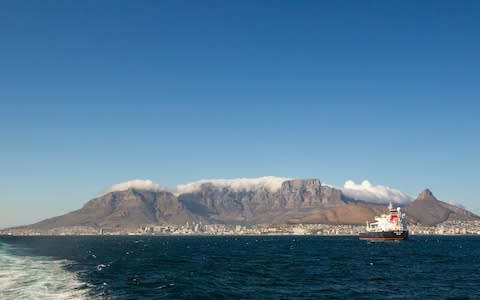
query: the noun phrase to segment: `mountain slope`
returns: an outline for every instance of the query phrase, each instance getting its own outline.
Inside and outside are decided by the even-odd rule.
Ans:
[[[289,223],[318,224],[352,225],[364,225],[368,221],[374,220],[374,217],[382,214],[386,212],[386,206],[381,204],[375,204],[356,201],[343,206],[328,208],[319,212],[308,215],[298,219],[290,219]]]
[[[480,220],[480,217],[466,210],[439,200],[434,196],[430,190],[426,189],[419,194],[417,198],[404,209],[410,223],[416,224],[420,224],[428,226],[433,226],[445,221],[466,220],[464,221],[473,220]]]
[[[94,199],[88,202],[80,209],[61,216],[45,220],[35,224],[30,225],[30,227],[42,229],[49,229],[57,227],[72,226],[88,226],[118,228],[136,228],[145,224],[184,224],[187,222],[198,222],[203,219],[190,213],[178,200],[172,193],[166,192],[155,192],[131,189],[125,191],[113,192]]]

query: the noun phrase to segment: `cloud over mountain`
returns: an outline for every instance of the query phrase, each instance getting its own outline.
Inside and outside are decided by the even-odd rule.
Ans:
[[[202,180],[177,186],[177,194],[171,193],[172,189],[166,189],[151,180],[136,179],[113,185],[102,195],[90,200],[80,209],[61,216],[50,218],[32,225],[29,227],[44,230],[74,226],[88,226],[119,230],[128,230],[149,224],[175,224],[180,225],[188,223],[219,224],[271,224],[294,223],[329,224],[362,224],[385,210],[385,204],[390,201],[405,205],[405,212],[414,223],[432,226],[447,220],[479,220],[478,216],[454,206],[436,199],[428,189],[422,192],[415,201],[400,191],[386,186],[374,185],[367,181],[358,184],[351,180],[347,181],[342,189],[320,184],[320,179],[298,179],[290,180],[284,177],[270,177]]]
[[[348,197],[358,200],[361,200],[373,203],[387,203],[391,201],[397,203],[402,204],[406,204],[412,202],[412,197],[405,194],[400,191],[387,186],[379,185],[375,185],[371,184],[368,180],[364,180],[361,184],[357,184],[351,180],[346,181],[342,190],[342,193]]]
[[[177,195],[199,191],[202,186],[206,184],[218,189],[228,189],[234,192],[239,192],[243,191],[247,192],[261,190],[267,190],[271,192],[277,192],[285,181],[291,180],[291,178],[270,176],[254,178],[219,179],[205,179],[184,184],[179,184],[173,189],[168,189],[151,180],[143,179],[136,179],[112,185],[105,193],[127,190],[131,188],[150,191],[163,191],[167,190],[172,191]],[[357,200],[361,200],[373,203],[385,204],[391,201],[401,204],[406,204],[411,202],[412,198],[398,190],[382,185],[374,185],[365,179],[360,185],[351,180],[347,180],[341,189],[342,193],[346,196]]]
[[[157,183],[156,183],[151,180],[137,179],[133,179],[135,180],[132,180],[116,184],[113,185],[104,192],[107,193],[127,190],[131,188],[142,190],[153,191],[160,191],[165,190],[162,186]]]
[[[209,184],[220,189],[225,188],[231,189],[231,190],[236,192],[243,191],[253,191],[257,190],[262,189],[268,190],[274,192],[280,189],[283,182],[291,179],[289,178],[269,176],[264,177],[256,178],[248,178],[226,179],[206,179],[184,184],[177,185],[176,190],[177,194],[189,193],[197,191],[201,189],[202,185]]]

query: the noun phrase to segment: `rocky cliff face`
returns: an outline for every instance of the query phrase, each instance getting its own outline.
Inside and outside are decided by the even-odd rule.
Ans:
[[[179,196],[179,201],[191,211],[211,220],[211,222],[232,223],[265,223],[282,222],[295,215],[301,214],[305,211],[341,205],[345,204],[340,191],[326,186],[322,186],[318,179],[311,179],[309,180],[293,180],[285,181],[279,190],[273,191],[266,189],[259,189],[251,191],[237,191],[225,188],[220,188],[210,184],[205,184],[201,186],[200,190],[190,193],[183,194]]]
[[[322,186],[320,180],[316,179],[310,179],[308,180],[292,180],[284,182],[278,194],[279,198],[285,199],[285,208],[322,208],[341,205],[345,204],[340,191],[327,186]]]

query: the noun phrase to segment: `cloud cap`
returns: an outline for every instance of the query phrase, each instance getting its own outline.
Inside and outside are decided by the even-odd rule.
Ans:
[[[374,185],[367,180],[362,181],[362,183],[356,184],[353,180],[349,180],[345,182],[343,189],[341,189],[343,194],[348,197],[352,198],[356,200],[362,200],[368,202],[374,203],[383,204],[391,202],[399,204],[407,204],[412,201],[412,197],[409,196],[396,189],[387,186],[379,185]]]
[[[105,193],[109,193],[119,191],[124,191],[130,189],[137,189],[142,190],[153,191],[157,192],[166,190],[160,184],[156,183],[151,180],[141,179],[134,179],[129,181],[128,181],[112,185],[112,186],[107,189]]]
[[[194,192],[199,191],[204,184],[210,184],[219,189],[223,188],[227,188],[232,190],[236,192],[243,191],[253,191],[261,189],[270,190],[268,191],[274,192],[280,189],[283,182],[292,179],[288,178],[271,176],[264,176],[266,177],[252,178],[221,179],[206,179],[184,184],[177,185],[176,189],[176,193],[181,194]]]

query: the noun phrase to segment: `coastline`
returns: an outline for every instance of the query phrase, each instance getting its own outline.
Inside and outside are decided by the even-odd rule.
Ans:
[[[159,225],[150,224],[132,228],[116,229],[85,226],[61,227],[49,229],[21,228],[12,228],[0,230],[0,236],[126,236],[130,235],[135,236],[356,236],[364,230],[365,226],[355,225],[306,224],[261,224],[248,226],[244,225],[208,224],[209,225],[195,224],[182,226],[169,224]],[[409,225],[409,235],[442,236],[475,236],[480,235],[480,221],[450,221],[433,226]]]

